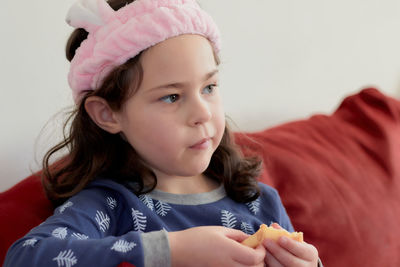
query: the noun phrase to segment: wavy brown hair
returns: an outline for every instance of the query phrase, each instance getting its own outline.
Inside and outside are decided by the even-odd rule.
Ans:
[[[157,178],[138,155],[132,146],[123,139],[120,134],[111,134],[97,126],[90,118],[84,106],[86,99],[90,96],[99,96],[106,100],[113,111],[119,111],[127,99],[134,94],[139,87],[143,77],[143,71],[140,61],[141,53],[125,63],[115,68],[104,80],[100,87],[93,91],[88,91],[66,120],[64,127],[64,140],[50,149],[44,156],[43,163],[42,181],[48,198],[56,205],[58,205],[87,186],[89,182],[100,177],[112,179],[120,183],[126,184],[135,194],[141,194],[152,191],[157,186]],[[212,157],[209,165],[204,174],[217,181],[223,183],[228,196],[239,202],[248,202],[257,198],[260,193],[257,182],[262,162],[256,158],[244,158],[234,143],[229,130],[226,126],[221,142]],[[87,37],[88,33],[83,29],[76,29],[69,38],[66,47],[66,56],[69,61],[73,59],[76,50]],[[108,2],[115,11],[134,0],[112,0]],[[67,149],[68,155],[53,163],[50,162],[57,152]],[[217,66],[220,59],[215,55]]]

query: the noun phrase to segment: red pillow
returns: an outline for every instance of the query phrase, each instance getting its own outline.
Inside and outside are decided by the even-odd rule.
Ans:
[[[11,244],[26,234],[30,230],[42,222],[53,213],[53,208],[51,204],[47,199],[41,186],[40,177],[32,175],[5,192],[0,193],[0,212],[1,216],[0,225],[0,263],[2,264],[6,253]]]
[[[319,249],[320,257],[325,266],[350,266],[354,267],[375,266],[400,266],[400,102],[383,95],[375,89],[367,89],[346,99],[332,116],[316,115],[307,120],[293,122],[263,131],[246,135],[238,134],[237,141],[247,154],[257,153],[263,157],[265,170],[261,181],[276,187],[296,229],[304,232],[306,242],[312,243]]]

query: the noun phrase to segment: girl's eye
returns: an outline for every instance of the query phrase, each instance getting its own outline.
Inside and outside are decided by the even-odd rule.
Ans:
[[[179,98],[179,95],[175,94],[170,94],[172,95],[168,95],[161,98],[160,100],[165,102],[168,103],[172,103],[176,102]]]
[[[214,90],[217,85],[215,84],[211,84],[207,86],[203,89],[203,91],[204,93],[209,94],[213,93]]]

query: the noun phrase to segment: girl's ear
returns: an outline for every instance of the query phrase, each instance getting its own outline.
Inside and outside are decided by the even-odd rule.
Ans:
[[[108,132],[114,134],[121,132],[121,128],[114,111],[110,107],[107,102],[107,101],[100,97],[96,96],[91,96],[86,99],[85,104],[85,108],[90,117],[99,127]]]

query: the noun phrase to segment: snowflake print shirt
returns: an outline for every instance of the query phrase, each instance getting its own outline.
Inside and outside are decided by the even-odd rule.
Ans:
[[[85,189],[72,197],[56,209],[53,215],[11,246],[7,254],[4,266],[53,266],[57,267],[96,266],[116,266],[122,262],[128,262],[138,267],[145,266],[170,266],[170,252],[167,232],[176,231],[198,226],[218,225],[241,230],[248,234],[253,234],[262,223],[267,224],[276,222],[289,231],[293,231],[292,225],[276,191],[265,184],[260,184],[261,195],[257,200],[247,203],[238,203],[227,197],[223,186],[206,193],[182,195],[171,194],[155,190],[148,194],[137,196],[132,193],[128,187],[110,180],[101,179],[93,182]]]

